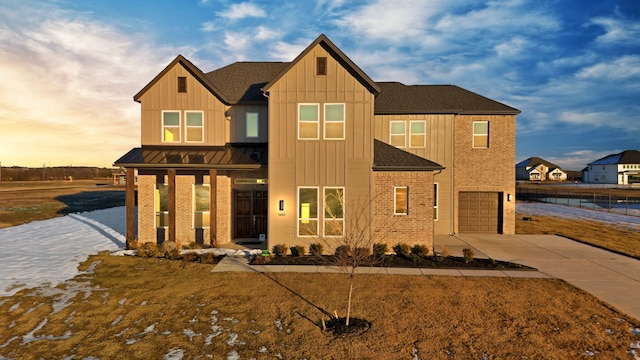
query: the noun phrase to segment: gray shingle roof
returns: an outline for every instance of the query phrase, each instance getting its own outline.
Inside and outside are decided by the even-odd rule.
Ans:
[[[640,164],[640,151],[636,150],[627,150],[620,153],[608,155],[593,162],[589,163],[589,165],[595,165],[618,164]]]
[[[243,102],[258,102],[267,103],[267,98],[263,96],[262,88],[288,66],[289,62],[237,62],[205,74],[205,78],[218,86],[218,87],[232,103]]]
[[[372,167],[373,171],[435,171],[444,169],[444,167],[434,162],[400,149],[376,139],[374,139],[374,163]]]
[[[556,168],[561,170],[561,168],[557,165],[538,157],[531,157],[527,159],[520,162],[520,163],[516,164],[516,167],[534,167],[540,164],[542,164],[546,166],[546,167],[550,169],[554,169]]]

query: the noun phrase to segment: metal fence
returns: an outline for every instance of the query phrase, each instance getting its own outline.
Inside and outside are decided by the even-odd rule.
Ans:
[[[634,216],[640,216],[640,196],[637,197],[625,195],[623,196],[611,194],[601,194],[594,192],[585,191],[577,192],[573,191],[569,192],[556,188],[532,187],[516,186],[516,199],[522,201],[539,202],[571,206],[609,212]]]

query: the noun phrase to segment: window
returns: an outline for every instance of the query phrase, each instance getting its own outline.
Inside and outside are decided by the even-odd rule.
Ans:
[[[324,187],[324,236],[342,236],[344,227],[344,188]]]
[[[319,111],[319,104],[299,104],[298,109],[298,139],[318,139]]]
[[[434,183],[434,203],[433,208],[434,208],[433,212],[434,214],[433,216],[434,220],[438,220],[438,183]]]
[[[246,114],[246,138],[258,138],[259,136],[259,113],[249,112],[247,113]]]
[[[394,189],[394,215],[408,215],[408,187],[404,186],[404,187],[400,186],[400,187],[396,186]]]
[[[162,132],[163,130],[162,141],[165,142],[180,142],[181,137],[180,134],[180,111],[162,111]]]
[[[203,142],[203,111],[186,111],[186,142]]]
[[[155,193],[155,226],[158,228],[164,227],[164,228],[168,227],[169,222],[168,219],[168,186],[165,184],[156,184]]]
[[[344,139],[345,125],[345,104],[324,104],[324,138],[332,140],[340,140]]]
[[[299,187],[298,202],[298,236],[313,236],[318,235],[318,187]]]
[[[473,148],[489,148],[489,121],[473,121]]]
[[[415,148],[420,147],[422,148],[426,146],[426,121],[410,121],[410,135],[409,142],[410,142],[409,146]]]
[[[193,186],[193,228],[208,228],[210,225],[210,185],[206,184],[197,184]]]
[[[403,121],[390,121],[390,144],[397,147],[402,148],[406,147],[406,123]]]
[[[178,77],[177,80],[178,80],[177,85],[178,83],[178,92],[181,93],[185,93],[187,92],[186,79],[187,81],[186,77]]]
[[[325,57],[317,57],[317,64],[316,70],[317,70],[316,74],[319,75],[327,75],[327,58]]]

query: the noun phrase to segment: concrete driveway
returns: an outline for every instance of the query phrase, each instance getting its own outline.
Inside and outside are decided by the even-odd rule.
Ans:
[[[439,252],[440,246],[445,245],[455,254],[461,254],[464,247],[471,247],[478,257],[485,257],[518,263],[537,268],[541,272],[563,280],[590,293],[623,312],[640,320],[640,260],[616,254],[558,236],[552,235],[506,235],[475,234],[471,235],[435,236],[435,250]]]

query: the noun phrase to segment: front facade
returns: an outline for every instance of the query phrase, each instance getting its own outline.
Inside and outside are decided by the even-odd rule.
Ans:
[[[640,151],[636,150],[627,150],[620,153],[609,155],[588,164],[583,171],[583,182],[587,183],[627,185],[640,183]]]
[[[516,165],[516,180],[541,181],[567,181],[567,173],[558,166],[541,158],[535,157],[531,157],[517,164]]]
[[[433,235],[474,232],[515,233],[515,202],[510,200],[515,191],[513,161],[515,157],[515,117],[520,111],[455,86],[407,86],[400,83],[375,83],[323,34],[290,63],[242,62],[204,73],[180,55],[133,98],[141,104],[142,146],[133,149],[114,163],[138,174],[137,241],[173,241],[186,245],[192,242],[216,246],[232,241],[264,241],[268,248],[276,244],[302,245],[345,237],[356,221],[368,223],[367,231],[392,245],[398,242],[423,243],[432,248]],[[127,191],[127,240],[135,241],[133,185]]]

